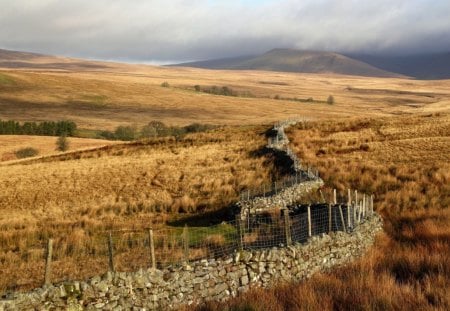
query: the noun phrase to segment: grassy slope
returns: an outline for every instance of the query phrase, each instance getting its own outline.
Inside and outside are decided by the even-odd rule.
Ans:
[[[402,79],[390,79],[321,75],[298,74],[250,71],[216,71],[186,68],[170,68],[130,65],[109,65],[112,67],[102,70],[54,70],[42,69],[4,70],[0,72],[9,83],[0,83],[0,118],[22,120],[71,119],[75,121],[83,128],[98,129],[111,129],[118,125],[129,124],[143,125],[149,121],[157,119],[167,123],[183,125],[194,122],[229,124],[257,124],[274,121],[295,115],[299,115],[311,118],[357,115],[369,116],[419,112],[434,104],[433,109],[449,110],[448,105],[438,105],[450,101],[450,81],[418,81]],[[197,93],[192,90],[196,84],[206,86],[228,86],[235,90],[252,92],[257,98],[240,98]],[[278,95],[283,98],[310,98],[325,101],[330,94],[335,96],[336,104],[331,106],[324,103],[303,103],[291,101],[268,99]],[[164,88],[160,86],[163,81],[169,82],[171,88]]]
[[[39,152],[38,156],[46,156],[60,153],[56,149],[56,145],[57,137],[36,136],[20,135],[0,135],[0,162],[13,160],[17,159],[15,153],[18,149],[30,147],[35,149]],[[73,138],[68,138],[69,146],[69,151],[92,148],[113,144],[116,143],[111,141],[96,139]]]
[[[104,250],[104,231],[110,229],[144,229],[150,226],[161,227],[165,221],[186,213],[196,213],[220,209],[238,200],[239,192],[242,188],[267,182],[271,179],[275,171],[270,157],[259,152],[266,142],[264,133],[268,126],[217,129],[212,132],[187,135],[183,140],[161,139],[140,143],[118,144],[90,151],[76,152],[0,166],[0,276],[0,290],[9,287],[25,288],[38,285],[42,277],[41,271],[43,244],[49,236],[56,238],[55,257],[58,263],[55,272],[56,280],[64,278],[82,278],[104,272],[107,265],[101,265],[105,257],[96,254]],[[117,263],[120,269],[131,269],[129,262]],[[82,267],[78,266],[79,259],[88,264]],[[85,258],[76,258],[76,254],[86,254]],[[22,269],[15,269],[18,261]]]
[[[197,309],[205,310],[448,310],[450,306],[448,291],[450,280],[450,215],[448,207],[450,203],[450,116],[445,114],[416,117],[400,117],[392,119],[380,119],[314,123],[292,130],[289,135],[293,141],[293,146],[300,156],[319,168],[325,183],[340,190],[344,196],[347,188],[359,188],[376,194],[376,210],[383,215],[385,223],[385,233],[380,236],[375,246],[368,255],[352,264],[327,274],[320,274],[301,284],[285,285],[266,291],[256,289],[238,298],[224,304],[213,303]]]

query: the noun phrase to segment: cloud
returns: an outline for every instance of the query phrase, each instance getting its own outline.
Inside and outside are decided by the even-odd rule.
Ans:
[[[36,1],[16,0],[3,3],[0,13],[0,47],[74,56],[135,61],[180,61],[224,57],[260,53],[276,47],[288,47],[346,52],[383,53],[412,53],[443,51],[450,51],[450,2],[446,0],[383,0],[373,1],[351,0],[272,0],[259,1],[253,0],[228,1],[224,0],[95,0],[42,0]]]

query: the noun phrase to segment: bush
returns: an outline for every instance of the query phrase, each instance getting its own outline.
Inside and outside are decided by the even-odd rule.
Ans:
[[[162,87],[166,87],[166,88],[170,87],[170,84],[166,81],[161,84]]]
[[[58,137],[56,144],[58,152],[59,151],[65,151],[69,149],[69,144],[67,138],[65,134],[62,134],[62,135]]]
[[[327,104],[332,105],[335,103],[334,97],[331,95],[329,95],[327,99]]]
[[[15,154],[18,159],[21,159],[35,156],[39,153],[37,149],[30,147],[25,147],[27,148],[23,148],[16,151]]]
[[[114,138],[119,140],[126,141],[130,141],[136,139],[136,131],[137,133],[136,127],[132,126],[118,126],[115,131],[114,134]]]

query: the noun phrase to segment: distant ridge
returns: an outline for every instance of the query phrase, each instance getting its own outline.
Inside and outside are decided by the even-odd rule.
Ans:
[[[368,76],[377,77],[401,77],[402,75],[380,69],[376,67],[355,59],[334,52],[304,51],[292,49],[274,49],[261,55],[253,56],[248,56],[184,63],[173,65],[174,66],[194,67],[213,69],[248,70],[262,70],[288,72],[309,73],[330,73],[348,75]]]
[[[450,79],[450,52],[442,53],[424,54],[401,56],[381,56],[352,54],[346,55],[352,58],[357,59],[384,70],[395,72],[420,79]]]

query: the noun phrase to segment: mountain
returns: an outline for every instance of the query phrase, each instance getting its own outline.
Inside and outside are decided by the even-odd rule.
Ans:
[[[72,58],[55,56],[27,52],[15,51],[0,49],[0,68],[21,68],[42,69],[65,70],[71,70],[104,69],[109,67],[105,63],[93,61]]]
[[[249,56],[184,63],[174,65],[174,66],[195,67],[213,69],[252,70],[262,70],[288,72],[311,73],[329,73],[349,75],[380,77],[399,77],[402,75],[383,70],[363,62],[341,54],[331,52],[309,51],[304,51],[292,49],[275,49],[261,55],[253,56]]]
[[[450,52],[445,53],[425,54],[405,56],[379,56],[367,55],[349,54],[347,56],[369,64],[384,70],[395,72],[420,79],[450,79]]]

